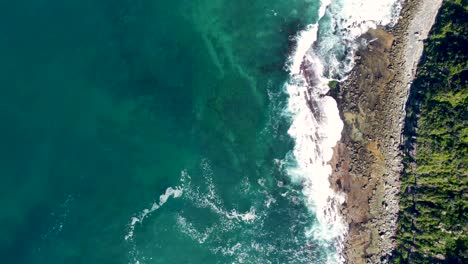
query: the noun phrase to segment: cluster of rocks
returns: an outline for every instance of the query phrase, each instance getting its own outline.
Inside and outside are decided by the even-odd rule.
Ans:
[[[405,108],[410,86],[415,74],[417,64],[422,53],[422,40],[426,37],[434,21],[422,21],[419,13],[427,11],[429,0],[407,0],[397,25],[392,28],[371,30],[362,36],[360,42],[365,44],[356,53],[356,63],[348,79],[330,93],[337,101],[342,119],[345,123],[342,138],[335,148],[333,157],[330,163],[334,169],[330,180],[334,190],[346,193],[346,201],[342,206],[341,211],[349,225],[349,231],[345,243],[344,255],[348,263],[387,263],[396,244],[395,237],[399,208],[399,177],[402,170],[402,154],[400,150],[405,114]],[[438,8],[433,6],[430,12],[435,19]],[[415,31],[419,26],[420,30]]]

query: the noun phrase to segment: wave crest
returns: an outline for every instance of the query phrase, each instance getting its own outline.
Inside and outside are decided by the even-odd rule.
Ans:
[[[334,245],[334,252],[329,252],[327,263],[341,263],[345,260],[341,255],[343,248],[343,241],[347,231],[347,225],[339,212],[339,205],[345,201],[345,194],[333,192],[328,179],[333,170],[329,164],[333,154],[333,148],[340,139],[343,123],[340,117],[336,101],[331,97],[326,95],[329,90],[328,84],[331,79],[343,79],[352,68],[354,63],[354,53],[357,48],[356,40],[369,29],[396,23],[401,6],[401,0],[339,0],[337,1],[322,1],[322,5],[319,11],[319,23],[308,26],[295,37],[297,44],[287,63],[290,79],[285,85],[285,89],[289,97],[286,113],[293,120],[288,133],[295,141],[294,149],[286,158],[289,162],[287,168],[289,176],[303,185],[303,192],[306,204],[311,212],[316,216],[318,223],[307,230],[307,235],[316,240],[321,240],[328,244]]]

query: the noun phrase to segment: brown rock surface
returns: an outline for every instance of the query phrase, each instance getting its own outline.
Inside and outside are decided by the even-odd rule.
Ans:
[[[396,159],[395,154],[382,149],[388,147],[395,147],[387,143],[392,141],[387,132],[387,126],[393,122],[394,104],[387,104],[397,92],[388,84],[395,78],[395,74],[390,68],[390,52],[395,37],[381,29],[370,31],[362,37],[370,43],[357,52],[358,60],[349,82],[345,83],[338,92],[337,100],[345,125],[341,142],[336,146],[334,158],[331,162],[335,172],[331,180],[336,187],[347,194],[346,204],[343,209],[350,227],[348,236],[347,247],[346,255],[349,263],[366,263],[365,258],[379,260],[383,235],[387,235],[383,227],[387,225],[381,215],[386,213],[384,197],[386,192],[386,182],[387,164],[390,159]],[[356,88],[347,89],[351,85]],[[395,136],[400,136],[398,131]]]
[[[364,44],[356,54],[356,63],[348,79],[330,93],[337,100],[344,126],[341,139],[334,150],[334,155],[330,163],[334,170],[330,180],[335,190],[346,193],[346,201],[340,210],[349,224],[349,230],[345,244],[344,255],[348,263],[387,263],[395,242],[394,237],[396,229],[398,212],[399,176],[402,168],[400,148],[402,127],[405,114],[404,109],[407,98],[409,86],[414,76],[416,66],[421,54],[413,54],[412,50],[419,52],[421,39],[415,39],[413,29],[420,27],[422,32],[428,32],[434,21],[419,21],[419,13],[427,11],[435,17],[438,9],[437,5],[429,7],[432,0],[407,0],[398,23],[393,29],[372,29],[360,38]],[[408,51],[413,55],[408,58]]]

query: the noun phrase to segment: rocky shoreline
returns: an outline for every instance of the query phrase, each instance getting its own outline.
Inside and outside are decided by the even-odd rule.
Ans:
[[[330,181],[335,191],[346,193],[346,200],[340,211],[350,226],[343,253],[347,263],[387,263],[395,246],[395,236],[399,208],[398,204],[400,187],[399,178],[402,168],[402,156],[401,152],[402,136],[405,114],[405,108],[410,86],[416,72],[416,68],[423,50],[423,41],[427,36],[433,24],[442,0],[406,0],[398,22],[393,28],[380,28],[371,30],[362,36],[360,40],[363,44],[356,54],[356,63],[347,80],[337,86],[330,93],[337,101],[344,127],[341,139],[334,148],[334,155],[330,163],[333,169]]]

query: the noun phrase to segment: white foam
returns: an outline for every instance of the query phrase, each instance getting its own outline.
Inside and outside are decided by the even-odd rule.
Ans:
[[[383,26],[395,24],[398,18],[398,14],[401,9],[401,1],[397,0],[343,0],[339,1],[335,1],[331,4],[330,9],[336,17],[341,29],[345,29],[347,32],[347,37],[355,39],[356,38],[363,34],[371,28],[375,28],[379,25]]]
[[[204,244],[205,242],[209,237],[213,231],[215,229],[211,228],[207,228],[205,231],[201,232],[196,229],[191,223],[187,221],[187,219],[180,215],[178,215],[177,218],[177,225],[180,230],[194,240],[195,240],[200,244]]]
[[[308,208],[317,216],[318,224],[307,230],[306,234],[316,240],[322,240],[334,243],[337,252],[328,254],[327,263],[341,263],[345,260],[341,255],[343,239],[347,231],[347,226],[339,212],[339,204],[343,203],[345,199],[344,194],[336,193],[331,189],[329,179],[332,169],[329,163],[333,154],[333,148],[340,139],[343,126],[335,100],[331,97],[325,95],[329,90],[328,81],[337,74],[343,76],[351,69],[353,52],[356,47],[352,43],[364,32],[379,25],[388,25],[396,22],[398,12],[400,7],[398,0],[338,0],[336,1],[323,1],[319,13],[320,17],[327,15],[331,16],[331,25],[324,25],[336,32],[328,32],[318,40],[318,24],[308,26],[296,36],[297,45],[290,57],[287,64],[290,74],[290,81],[285,85],[286,90],[289,95],[287,114],[292,118],[292,123],[288,133],[295,141],[292,157],[288,155],[287,160],[294,160],[296,164],[287,166],[287,171],[291,178],[303,184],[303,191]],[[339,50],[348,55],[347,63],[337,59],[336,54]]]
[[[213,172],[208,161],[203,160],[201,164],[203,181],[201,185],[199,185],[183,179],[190,178],[187,172],[183,173],[183,177],[181,181],[185,182],[183,199],[188,202],[194,207],[213,214],[215,221],[209,224],[202,224],[199,222],[191,222],[191,218],[184,216],[184,211],[177,214],[177,227],[179,231],[197,243],[202,244],[213,253],[231,256],[236,259],[231,263],[243,263],[246,258],[254,257],[250,251],[249,245],[240,244],[236,237],[239,234],[245,235],[262,226],[263,217],[265,213],[261,206],[262,202],[252,205],[248,211],[241,212],[236,208],[228,209],[219,195],[218,190],[213,180]],[[241,186],[248,184],[248,179],[244,179]],[[261,207],[258,211],[255,206]]]
[[[171,197],[176,198],[181,197],[183,193],[183,189],[180,187],[176,187],[174,188],[170,187],[166,189],[165,193],[159,196],[159,202],[154,202],[151,207],[150,209],[143,209],[138,216],[131,217],[131,221],[129,225],[129,230],[127,234],[125,236],[125,240],[127,240],[132,239],[134,234],[135,226],[138,223],[143,223],[144,219],[150,214],[157,210],[166,203],[169,198]]]
[[[290,64],[289,69],[292,74],[299,74],[302,61],[307,52],[315,41],[316,39],[318,27],[315,23],[314,25],[309,25],[306,29],[302,31],[296,36],[296,40],[297,44],[295,50],[290,58]]]
[[[235,209],[227,210],[217,192],[216,187],[213,182],[213,173],[210,164],[204,159],[201,164],[203,171],[204,184],[206,185],[207,192],[200,192],[199,188],[194,188],[189,185],[185,188],[186,195],[186,199],[190,200],[193,204],[195,206],[199,208],[205,208],[209,209],[216,214],[227,219],[233,219],[247,223],[252,223],[257,219],[257,215],[255,213],[255,208],[251,207],[249,211],[244,213],[238,213]]]
[[[378,26],[392,26],[397,22],[402,6],[403,0],[336,0],[331,3],[328,10],[327,15],[330,19],[330,24],[324,25],[330,29],[321,36],[317,51],[325,63],[328,71],[328,77],[343,79],[347,73],[351,70],[354,64],[354,53],[358,46],[356,39],[366,32],[370,29],[374,29]],[[341,57],[347,55],[346,62]],[[341,54],[340,59],[336,58],[337,54]]]
[[[255,214],[255,210],[252,206],[249,211],[245,213],[239,213],[235,210],[234,209],[229,212],[230,213],[225,213],[225,216],[230,219],[235,219],[243,221],[249,223],[253,221],[257,218],[257,215]]]

